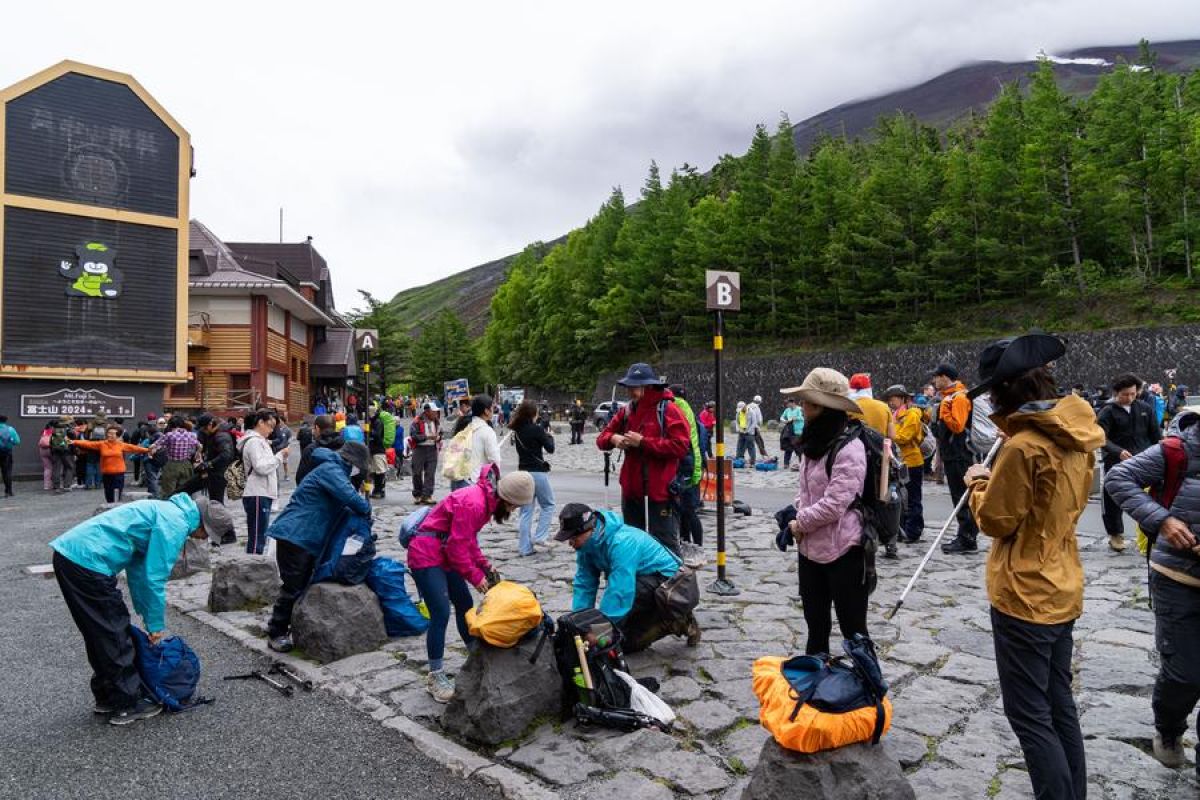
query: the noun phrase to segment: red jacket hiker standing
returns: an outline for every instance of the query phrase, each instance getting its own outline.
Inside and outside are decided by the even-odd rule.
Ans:
[[[623,518],[626,524],[645,530],[672,552],[679,554],[678,520],[670,500],[670,485],[675,478],[679,462],[690,450],[690,429],[687,421],[653,368],[642,362],[631,366],[619,383],[629,390],[630,403],[614,417],[597,439],[597,447],[603,451],[623,450],[623,461],[620,474]]]

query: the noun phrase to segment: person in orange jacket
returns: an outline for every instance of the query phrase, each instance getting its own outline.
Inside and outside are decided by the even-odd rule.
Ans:
[[[943,363],[934,370],[932,381],[941,398],[933,428],[937,442],[939,455],[944,468],[946,482],[950,491],[952,502],[957,505],[966,490],[965,473],[976,461],[970,446],[970,425],[972,405],[955,367]],[[967,504],[963,504],[957,515],[958,529],[956,538],[942,546],[943,552],[949,554],[977,553],[978,527]]]
[[[119,437],[122,431],[119,426],[111,425],[105,429],[105,439],[100,441],[78,440],[73,443],[78,448],[98,451],[100,456],[100,470],[106,503],[112,503],[119,499],[123,493],[126,468],[125,453],[143,454],[149,452],[149,448],[123,442]]]

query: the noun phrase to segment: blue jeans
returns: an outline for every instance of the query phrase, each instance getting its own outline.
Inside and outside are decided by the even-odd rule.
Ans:
[[[471,485],[469,481],[465,480],[452,480],[450,483],[450,488],[451,492],[455,491],[459,489],[465,488]]]
[[[427,654],[431,671],[442,670],[446,633],[452,604],[454,608],[456,625],[463,641],[469,645],[475,641],[469,633],[465,617],[467,610],[473,607],[471,592],[465,580],[458,573],[448,572],[439,566],[410,570],[429,613],[430,625],[426,635]]]
[[[247,520],[248,533],[246,543],[246,554],[263,554],[266,544],[271,509],[273,502],[272,498],[259,496],[243,496],[242,501]]]
[[[160,491],[160,485],[159,480],[162,468],[154,464],[148,457],[143,464],[143,472],[147,490],[151,498],[157,498]]]
[[[519,555],[529,555],[533,553],[533,544],[543,542],[547,539],[550,525],[555,509],[555,500],[547,472],[531,472],[535,487],[534,501],[521,508],[519,527]],[[531,542],[530,535],[535,508],[535,504],[541,508],[536,534]]]
[[[87,488],[91,489],[99,487],[102,482],[98,459],[94,460],[90,456],[85,463],[85,484]]]
[[[756,460],[756,448],[754,435],[746,433],[739,433],[738,438],[736,454],[736,458],[744,458],[748,450],[749,463],[753,464]]]

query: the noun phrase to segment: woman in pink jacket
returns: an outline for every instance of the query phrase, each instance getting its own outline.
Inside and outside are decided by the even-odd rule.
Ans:
[[[788,527],[798,546],[800,592],[808,632],[806,654],[830,653],[829,640],[832,627],[831,606],[835,609],[843,638],[851,638],[855,633],[868,634],[866,622],[869,589],[867,585],[861,515],[850,507],[863,488],[866,474],[866,453],[847,414],[859,412],[858,406],[849,397],[849,382],[843,374],[829,368],[812,369],[801,386],[780,390],[785,394],[796,394],[801,401],[805,424],[797,445],[800,452],[799,487],[795,502],[796,517]]]
[[[436,505],[421,522],[408,548],[408,565],[429,612],[430,624],[426,637],[429,666],[428,687],[435,700],[447,704],[454,694],[454,681],[443,670],[443,655],[451,605],[454,609],[457,628],[464,642],[470,645],[473,639],[468,631],[465,616],[473,604],[468,584],[482,594],[488,590],[492,567],[480,549],[477,536],[489,519],[499,523],[505,522],[514,510],[532,502],[534,497],[534,480],[527,472],[513,472],[500,479],[498,468],[491,464],[485,464],[476,483],[453,492]]]

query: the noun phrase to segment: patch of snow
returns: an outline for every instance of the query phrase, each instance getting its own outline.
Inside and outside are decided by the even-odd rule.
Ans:
[[[1108,67],[1113,66],[1113,63],[1101,58],[1068,58],[1041,53],[1040,55],[1049,61],[1056,64],[1070,64],[1101,67]]]

